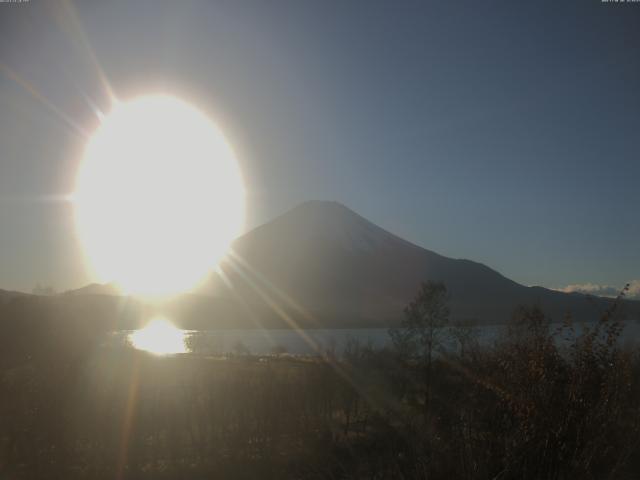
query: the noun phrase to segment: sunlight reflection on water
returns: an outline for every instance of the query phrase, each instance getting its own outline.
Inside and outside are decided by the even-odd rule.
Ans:
[[[170,322],[163,318],[156,318],[143,328],[135,331],[129,334],[128,338],[132,346],[137,349],[160,355],[183,353],[187,352],[185,341],[187,332],[176,327]]]

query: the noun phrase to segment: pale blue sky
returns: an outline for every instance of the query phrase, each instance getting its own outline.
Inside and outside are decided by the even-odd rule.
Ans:
[[[38,282],[63,290],[89,282],[74,234],[71,207],[54,196],[69,193],[84,141],[66,121],[90,131],[96,124],[87,97],[101,108],[108,108],[96,65],[100,65],[119,98],[160,89],[194,101],[218,121],[238,152],[249,191],[249,226],[255,226],[307,199],[337,200],[390,231],[444,255],[481,261],[520,283],[559,287],[573,282],[618,285],[640,277],[640,223],[638,219],[640,164],[640,4],[602,4],[598,1],[377,2],[233,1],[194,2],[176,1],[75,2],[77,20],[54,3],[0,4],[0,209],[0,288],[30,290]],[[28,86],[18,85],[8,71],[18,75]],[[28,91],[36,90],[56,111]]]

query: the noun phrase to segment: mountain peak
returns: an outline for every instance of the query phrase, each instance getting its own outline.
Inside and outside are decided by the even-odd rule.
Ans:
[[[288,213],[299,212],[306,214],[316,214],[322,212],[334,215],[353,215],[361,218],[358,214],[340,202],[327,200],[309,200],[299,204],[291,209]]]
[[[316,199],[304,201],[294,207],[294,209],[299,208],[339,208],[349,210],[351,210],[343,204],[337,201],[333,200],[321,200]]]
[[[376,225],[341,203],[334,201],[311,200],[301,203],[272,221],[253,231],[262,236],[276,235],[279,242],[291,243],[293,247],[301,242],[319,242],[324,245],[351,251],[371,252],[381,249],[385,250],[395,243],[399,242],[403,244],[407,242]]]

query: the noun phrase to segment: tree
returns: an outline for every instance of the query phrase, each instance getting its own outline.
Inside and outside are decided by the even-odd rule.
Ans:
[[[416,298],[408,304],[404,311],[405,317],[398,327],[390,329],[389,333],[396,351],[404,358],[417,365],[422,372],[422,379],[424,390],[424,412],[426,417],[429,408],[431,389],[432,368],[434,351],[441,346],[443,337],[446,333],[444,329],[449,323],[450,311],[448,305],[449,297],[445,285],[440,282],[427,281],[422,283]]]
[[[468,349],[474,345],[477,340],[479,333],[475,326],[473,321],[459,321],[452,324],[449,328],[449,334],[459,348],[459,356],[461,360],[465,359],[465,356]]]

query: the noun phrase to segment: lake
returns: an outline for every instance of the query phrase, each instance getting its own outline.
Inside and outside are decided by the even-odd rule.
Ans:
[[[373,328],[371,329],[310,329],[297,331],[288,329],[273,329],[269,330],[255,329],[194,331],[178,331],[182,339],[189,342],[189,338],[195,339],[196,353],[221,354],[240,353],[262,355],[277,353],[286,353],[294,355],[315,355],[329,351],[341,354],[348,342],[354,339],[363,344],[369,344],[377,349],[391,344],[387,328]],[[473,327],[473,335],[480,345],[489,345],[497,339],[505,329],[504,325],[490,325],[492,326]],[[622,345],[636,346],[640,342],[640,321],[628,321],[625,326],[621,336]],[[134,331],[120,331],[113,334],[111,345],[123,344],[132,338]],[[446,333],[443,337],[445,347],[453,348],[455,344]],[[585,324],[575,324],[575,332],[580,332]],[[555,323],[552,328],[559,327]]]

